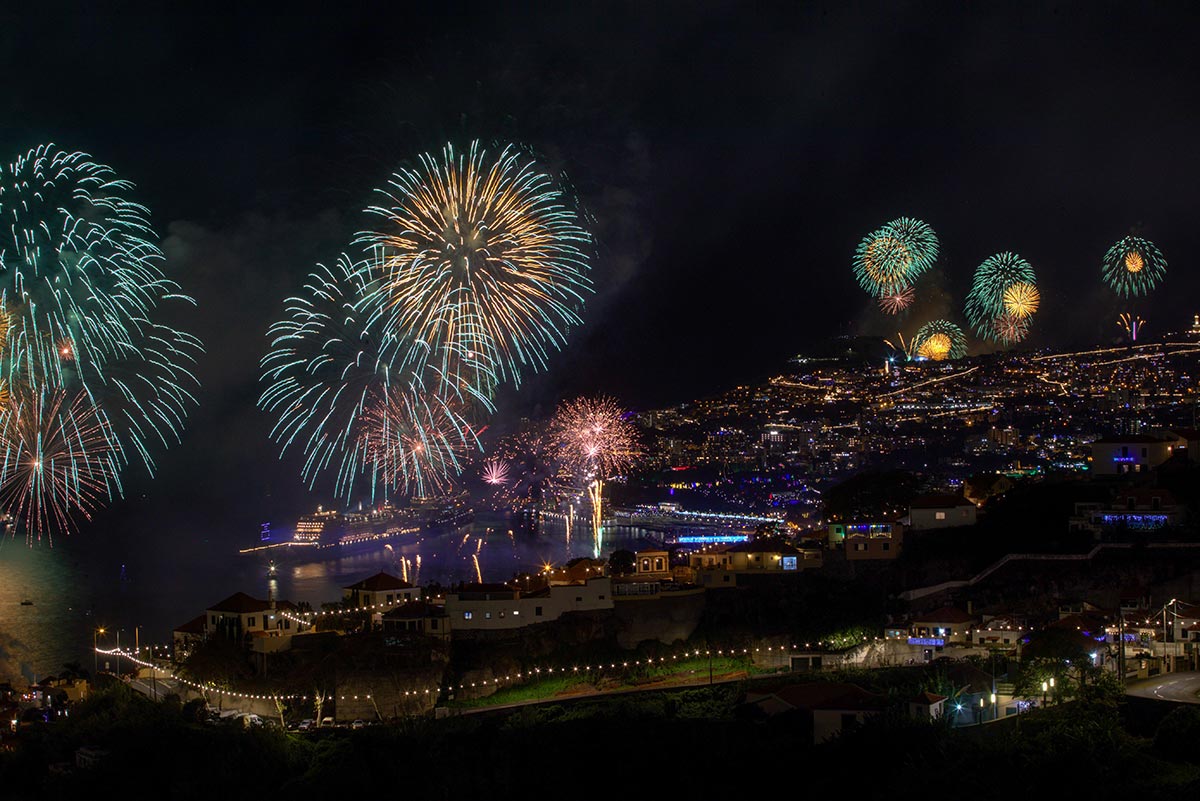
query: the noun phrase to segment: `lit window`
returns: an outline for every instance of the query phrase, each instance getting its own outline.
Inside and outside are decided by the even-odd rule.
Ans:
[[[946,520],[946,513],[943,511],[939,511],[935,513],[935,520]]]
[[[492,615],[490,611],[489,612],[485,612],[485,619],[491,619]]]
[[[473,613],[470,611],[464,611],[463,613],[463,617],[465,620],[469,620],[473,618]]]
[[[512,614],[514,615],[512,616],[518,616],[520,615],[520,611],[518,610],[513,610]]]

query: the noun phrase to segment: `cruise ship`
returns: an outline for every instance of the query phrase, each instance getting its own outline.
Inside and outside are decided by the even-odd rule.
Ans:
[[[273,556],[284,554],[323,559],[349,552],[415,536],[421,531],[436,528],[450,528],[470,523],[475,518],[466,493],[453,496],[421,497],[412,499],[409,506],[401,508],[388,503],[367,511],[340,511],[318,507],[315,512],[302,516],[297,522],[292,538],[275,542],[264,542],[252,547],[241,549],[239,553],[267,553]]]

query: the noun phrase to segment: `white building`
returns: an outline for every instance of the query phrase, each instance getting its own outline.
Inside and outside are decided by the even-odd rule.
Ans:
[[[578,584],[547,586],[527,594],[506,585],[488,584],[467,585],[455,593],[447,593],[445,607],[452,632],[496,630],[508,630],[558,619],[565,612],[608,610],[613,608],[611,579],[604,575]]]
[[[975,525],[977,521],[976,505],[960,494],[936,494],[923,496],[913,500],[909,507],[909,528],[914,531]]]
[[[1093,442],[1090,472],[1096,475],[1117,475],[1144,472],[1154,468],[1166,461],[1173,453],[1176,446],[1186,447],[1186,440],[1164,436],[1138,435],[1127,435],[1118,437],[1106,437]]]

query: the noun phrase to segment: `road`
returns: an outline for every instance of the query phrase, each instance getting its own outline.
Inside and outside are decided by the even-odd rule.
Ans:
[[[1126,689],[1128,695],[1152,699],[1194,704],[1200,704],[1200,672],[1189,671],[1166,674],[1130,683]]]

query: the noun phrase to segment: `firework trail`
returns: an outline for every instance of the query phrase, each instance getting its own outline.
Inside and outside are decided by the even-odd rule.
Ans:
[[[581,398],[563,403],[556,412],[551,424],[552,435],[563,465],[576,482],[584,485],[592,508],[593,553],[598,558],[603,548],[602,503],[603,481],[631,469],[639,453],[636,429],[625,418],[625,412],[613,398],[599,397],[594,399]]]
[[[1123,329],[1130,338],[1130,342],[1136,342],[1139,334],[1141,333],[1146,321],[1139,316],[1129,313],[1122,313],[1119,317],[1118,322],[1119,326]]]

